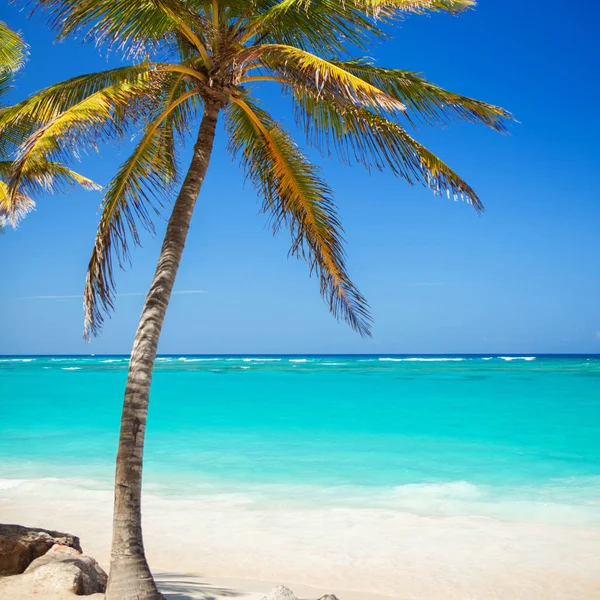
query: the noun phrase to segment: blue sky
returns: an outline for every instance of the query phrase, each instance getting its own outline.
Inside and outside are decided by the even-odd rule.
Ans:
[[[287,235],[273,238],[259,210],[255,192],[226,152],[224,130],[220,130],[206,183],[200,199],[159,349],[162,353],[542,353],[600,353],[600,206],[596,177],[600,166],[597,65],[600,50],[596,30],[600,8],[589,0],[570,11],[556,1],[509,3],[482,0],[479,8],[458,18],[444,15],[410,17],[394,34],[394,38],[370,52],[382,65],[424,72],[431,80],[450,89],[507,107],[520,120],[506,137],[473,125],[454,124],[444,128],[422,128],[415,134],[473,185],[487,208],[481,217],[469,207],[412,187],[388,174],[344,167],[332,159],[317,158],[334,190],[346,232],[349,271],[370,302],[375,323],[373,340],[364,340],[329,315],[305,264],[287,257]],[[77,191],[69,195],[40,197],[37,210],[15,231],[0,237],[0,312],[4,316],[0,342],[0,354],[51,353],[128,353],[159,249],[164,222],[159,222],[157,239],[144,235],[142,248],[133,252],[133,268],[118,275],[117,309],[97,341],[83,343],[81,295],[98,217],[99,193]],[[31,47],[30,60],[10,98],[16,100],[55,81],[117,64],[114,55],[108,62],[96,48],[73,41],[57,44],[39,17],[28,22],[24,13],[2,3],[0,18],[22,33]],[[78,170],[106,185],[130,146],[121,143],[83,160]],[[293,130],[291,111],[268,83],[259,93],[283,122]]]

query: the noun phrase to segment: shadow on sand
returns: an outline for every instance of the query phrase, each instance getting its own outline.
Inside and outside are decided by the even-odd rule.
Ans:
[[[199,577],[192,575],[185,575],[174,573],[156,573],[155,578],[160,590],[167,600],[221,600],[224,598],[232,598],[244,595],[237,591],[231,589],[212,586],[206,581]]]

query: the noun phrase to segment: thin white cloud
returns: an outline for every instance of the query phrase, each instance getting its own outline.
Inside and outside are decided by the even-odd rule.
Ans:
[[[19,298],[20,299],[47,300],[64,299],[83,299],[83,295],[49,295],[31,296]],[[185,295],[204,294],[208,292],[205,290],[180,290],[178,291],[174,291],[172,295]],[[130,293],[119,293],[115,296],[122,297],[126,297],[145,296],[148,292],[132,292]]]
[[[446,285],[445,283],[441,282],[416,282],[407,284],[411,287],[425,287],[438,286],[442,286]]]

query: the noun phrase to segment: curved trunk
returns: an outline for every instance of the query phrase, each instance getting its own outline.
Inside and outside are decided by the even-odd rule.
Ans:
[[[146,560],[142,536],[141,511],[141,498],[143,451],[151,381],[160,333],[182,255],[195,204],[207,170],[213,145],[219,109],[219,105],[206,103],[204,113],[190,167],[174,206],[167,228],[155,274],[142,311],[132,350],[124,400],[116,466],[112,546],[109,578],[105,600],[155,600],[163,598],[157,589]]]

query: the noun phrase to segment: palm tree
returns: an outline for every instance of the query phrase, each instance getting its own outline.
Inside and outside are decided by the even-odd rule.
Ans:
[[[10,194],[8,182],[14,166],[12,155],[24,139],[13,130],[0,134],[0,233],[8,223],[15,228],[20,219],[35,207],[35,203],[31,196],[42,191],[53,192],[76,183],[87,189],[101,189],[95,183],[58,162],[44,160],[32,161],[27,164],[20,184]],[[10,89],[15,73],[24,66],[27,50],[27,46],[20,35],[12,30],[4,23],[0,21],[0,98]]]
[[[128,246],[138,244],[140,227],[152,229],[152,218],[170,198],[179,180],[177,153],[186,134],[195,132],[193,155],[171,211],[156,271],[146,298],[132,350],[123,406],[116,472],[112,552],[107,600],[160,599],[144,554],[141,521],[142,460],[151,381],[158,342],[197,199],[209,165],[218,119],[224,117],[231,151],[257,189],[275,232],[287,226],[292,238],[290,254],[305,259],[320,279],[320,290],[334,316],[345,321],[362,335],[371,335],[368,305],[347,274],[343,246],[343,233],[329,186],[291,137],[252,94],[263,85],[276,85],[293,100],[297,122],[309,141],[326,153],[333,151],[346,163],[360,163],[368,169],[391,169],[398,177],[466,201],[479,210],[483,208],[474,190],[447,165],[408,134],[407,126],[419,121],[435,125],[457,118],[504,131],[509,114],[500,108],[439,88],[417,73],[376,66],[366,59],[352,57],[384,34],[383,27],[412,12],[445,11],[456,14],[472,6],[475,0],[36,0],[62,38],[76,33],[107,47],[118,47],[134,63],[104,72],[81,76],[50,87],[0,114],[0,132],[17,132],[24,141],[11,174],[10,193],[14,195],[32,161],[67,159],[76,151],[141,128],[141,138],[106,190],[85,287],[85,336],[96,335],[114,302],[114,267],[128,263]]]

